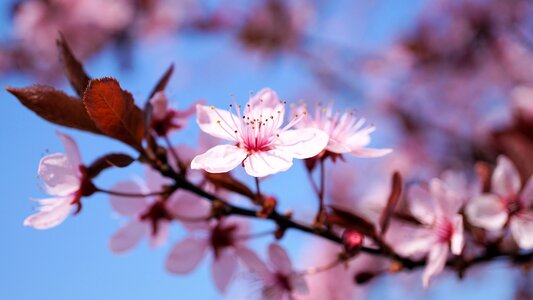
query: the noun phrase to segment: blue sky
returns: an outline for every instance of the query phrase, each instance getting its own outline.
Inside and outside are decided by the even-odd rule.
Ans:
[[[118,256],[111,254],[107,247],[107,240],[122,222],[113,214],[105,195],[96,195],[84,201],[84,210],[80,215],[70,218],[59,227],[45,231],[38,231],[21,226],[23,219],[31,213],[34,205],[29,199],[43,197],[36,174],[38,160],[47,153],[62,152],[62,147],[54,133],[59,127],[43,121],[27,110],[4,90],[0,90],[0,111],[4,113],[0,121],[0,167],[0,185],[2,192],[0,203],[0,299],[221,299],[211,283],[208,263],[204,262],[198,270],[189,276],[175,277],[166,273],[163,264],[171,243],[153,251],[144,243],[129,254]],[[181,36],[173,39],[143,42],[135,46],[133,69],[119,70],[114,52],[106,51],[88,62],[85,66],[93,77],[114,76],[142,102],[155,82],[172,61],[176,64],[176,72],[168,88],[170,98],[181,108],[198,99],[206,99],[214,105],[229,105],[231,92],[244,103],[249,91],[268,86],[276,90],[282,97],[292,99],[307,86],[316,84],[301,62],[289,56],[267,61],[257,55],[243,51],[229,35],[216,36]],[[407,6],[404,0],[376,1],[365,21],[365,27],[351,27],[337,20],[345,20],[349,11],[342,7],[358,8],[348,0],[327,6],[311,34],[356,48],[373,49],[388,43],[397,31],[409,28],[423,1],[415,1]],[[283,208],[302,207],[301,198],[312,193],[300,166],[287,173],[274,177],[263,186],[265,191],[283,191],[282,204]],[[108,139],[72,130],[59,129],[72,135],[78,143],[86,163],[109,151],[133,152],[124,146]],[[476,288],[465,288],[451,279],[425,296],[434,299],[444,299],[449,296],[450,288],[462,290],[457,299],[500,299],[509,293],[509,286],[493,285],[481,294]],[[141,174],[139,166],[124,170],[108,172],[97,181],[100,186],[109,187],[118,180],[127,179],[134,173]],[[15,75],[8,75],[0,78],[2,86],[26,86],[34,83],[31,78]],[[289,234],[290,241],[284,241],[295,258],[302,252],[300,245],[308,239],[300,234]],[[191,121],[187,130],[175,138],[175,142],[194,144],[198,131]],[[1,3],[0,35],[8,36],[6,0]],[[371,299],[395,299],[395,289],[377,290],[371,294]],[[185,234],[177,228],[173,228],[171,241],[177,241]],[[263,240],[256,243],[258,250],[269,241]],[[237,285],[230,294],[234,295],[241,285]],[[57,87],[69,89],[63,82]],[[496,267],[495,276],[502,276]],[[388,285],[388,278],[379,284]]]

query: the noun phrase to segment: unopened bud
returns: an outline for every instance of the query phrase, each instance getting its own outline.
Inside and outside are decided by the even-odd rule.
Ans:
[[[345,252],[348,254],[353,255],[357,254],[363,244],[364,236],[360,233],[357,231],[350,229],[346,229],[343,234],[342,236],[342,240]]]

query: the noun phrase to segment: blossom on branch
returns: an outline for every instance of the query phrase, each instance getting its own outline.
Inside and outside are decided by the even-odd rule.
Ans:
[[[483,194],[473,199],[466,208],[466,212],[469,222],[476,226],[489,230],[499,230],[509,225],[512,236],[520,248],[525,249],[533,249],[533,212],[531,209],[533,202],[533,176],[530,177],[526,184],[522,187],[522,182],[517,170],[511,161],[506,157],[502,155],[498,157],[497,165],[491,178],[491,185],[492,193]]]
[[[445,266],[450,250],[453,255],[460,255],[464,247],[463,224],[463,217],[458,213],[464,202],[463,191],[455,188],[450,182],[435,178],[429,182],[428,187],[418,185],[411,188],[408,195],[410,212],[417,221],[421,223],[420,227],[412,228],[404,227],[391,229],[388,234],[394,241],[393,245],[397,252],[405,256],[427,255],[427,262],[422,277],[423,286],[427,287],[431,277],[440,273]]]
[[[241,251],[241,257],[246,265],[262,283],[261,294],[263,300],[268,300],[293,299],[293,293],[303,294],[307,294],[309,290],[303,274],[295,272],[292,268],[292,264],[288,255],[284,249],[276,243],[271,243],[268,249],[269,258],[268,265],[259,259],[256,254],[250,251]]]
[[[26,218],[23,225],[32,227],[36,229],[48,229],[56,226],[63,222],[70,212],[73,206],[78,206],[77,213],[81,208],[81,204],[80,200],[82,196],[87,196],[95,192],[94,186],[86,175],[85,168],[82,164],[79,150],[75,142],[70,136],[57,132],[64,146],[66,154],[58,153],[47,155],[41,159],[39,163],[38,174],[45,184],[46,192],[55,197],[37,200],[41,206],[38,208],[39,212]]]
[[[171,131],[179,129],[185,126],[185,122],[187,118],[193,115],[196,107],[192,106],[185,110],[179,110],[169,107],[167,98],[163,90],[158,92],[149,100],[153,108],[151,126],[154,131],[160,136],[164,136],[171,132]]]
[[[314,115],[310,115],[295,126],[299,128],[316,128],[328,133],[329,139],[326,150],[336,154],[342,154],[346,153],[360,157],[380,157],[391,153],[393,149],[375,149],[365,147],[371,142],[370,134],[375,130],[375,126],[366,124],[366,119],[357,117],[352,111],[342,113],[333,111],[331,105],[324,107],[317,105]],[[303,105],[296,110],[298,111],[305,111],[307,106]]]
[[[201,130],[213,136],[233,142],[235,144],[218,145],[195,157],[191,164],[191,169],[202,169],[211,173],[222,173],[230,171],[239,165],[243,166],[248,174],[255,177],[263,177],[287,170],[292,166],[294,158],[303,159],[312,157],[320,153],[326,146],[329,137],[323,131],[313,128],[290,129],[306,117],[306,113],[298,114],[282,128],[285,111],[285,103],[280,102],[275,92],[266,88],[250,99],[241,115],[240,106],[235,107],[237,115],[230,112],[234,105],[230,105],[230,111],[219,110],[212,106],[197,105],[197,121]]]

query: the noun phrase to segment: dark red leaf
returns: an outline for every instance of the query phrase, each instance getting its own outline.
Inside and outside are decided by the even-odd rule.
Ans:
[[[326,224],[334,224],[348,229],[352,229],[357,231],[361,233],[374,239],[377,237],[375,226],[371,222],[360,216],[358,216],[344,209],[337,206],[330,205],[331,212],[326,212]]]
[[[35,85],[27,88],[15,88],[7,87],[6,90],[18,98],[22,104],[45,120],[59,125],[100,134],[102,133],[92,120],[86,110],[82,102],[78,99],[70,96],[51,87],[39,85]]]
[[[101,157],[94,161],[87,169],[87,174],[89,178],[94,178],[100,174],[104,170],[111,167],[117,167],[122,168],[127,166],[131,164],[135,159],[130,156],[126,154],[118,153],[112,153]]]
[[[74,56],[63,35],[61,34],[56,42],[59,52],[59,58],[62,64],[67,77],[71,85],[79,96],[83,97],[86,88],[90,81],[90,77],[86,73],[82,65],[78,59]]]
[[[236,179],[228,173],[206,173],[205,178],[217,187],[242,195],[251,199],[255,199],[255,193],[251,191],[248,187]]]
[[[392,182],[391,191],[386,205],[380,217],[381,234],[384,235],[386,232],[390,223],[391,216],[393,215],[396,206],[400,197],[402,190],[402,179],[400,174],[396,170],[392,177]]]
[[[83,101],[88,112],[96,125],[104,134],[121,141],[137,149],[141,148],[142,141],[144,136],[144,120],[142,111],[135,105],[132,95],[128,92],[122,89],[116,79],[110,78],[99,79],[91,80],[84,96]]]

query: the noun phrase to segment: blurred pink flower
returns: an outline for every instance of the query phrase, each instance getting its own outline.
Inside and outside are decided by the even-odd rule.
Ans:
[[[152,105],[153,109],[152,116],[152,121],[151,126],[156,133],[161,136],[165,136],[172,131],[184,127],[188,117],[192,116],[195,111],[195,106],[192,106],[187,109],[182,111],[173,108],[168,106],[168,100],[164,92],[158,92],[149,100]]]
[[[166,261],[166,269],[170,272],[176,274],[187,274],[194,270],[206,255],[207,250],[211,250],[213,255],[212,274],[215,285],[219,291],[225,292],[231,281],[235,276],[241,251],[247,253],[251,252],[244,244],[247,239],[248,227],[246,223],[234,218],[227,218],[215,222],[191,223],[195,226],[189,226],[190,236],[179,242],[173,247]]]
[[[248,174],[255,177],[262,177],[288,170],[292,165],[293,158],[303,159],[315,156],[323,150],[327,143],[328,137],[323,131],[312,128],[289,130],[296,124],[305,118],[305,114],[295,116],[288,124],[282,127],[285,110],[285,104],[279,101],[275,92],[269,89],[263,89],[249,100],[244,111],[244,116],[240,112],[240,106],[236,107],[237,116],[231,113],[232,104],[229,111],[223,111],[215,108],[197,104],[197,122],[203,131],[213,136],[234,142],[237,145],[217,145],[206,152],[195,157],[190,165],[194,169],[203,169],[208,172],[215,173],[221,173],[230,171],[239,165],[243,166]]]
[[[498,157],[497,167],[492,175],[491,182],[492,193],[480,195],[472,200],[466,208],[466,214],[470,222],[474,225],[489,230],[498,230],[503,228],[509,224],[511,233],[518,246],[523,249],[529,249],[533,248],[533,236],[531,233],[533,230],[533,212],[530,208],[533,203],[533,177],[532,175],[521,190],[522,184],[519,174],[512,162],[506,157],[502,155]]]
[[[365,124],[367,119],[357,117],[354,112],[343,112],[345,113],[334,112],[331,106],[324,107],[317,105],[315,112],[314,117],[309,116],[297,124],[296,127],[301,128],[314,128],[319,129],[327,133],[329,137],[328,144],[326,150],[334,153],[341,154],[348,153],[355,156],[364,157],[380,157],[390,153],[392,149],[374,149],[365,147],[371,142],[370,135],[375,129],[375,126]],[[296,111],[305,111],[306,108],[304,104]]]
[[[81,207],[80,198],[85,195],[94,193],[94,187],[90,181],[85,175],[78,147],[75,142],[70,136],[57,132],[64,146],[66,154],[58,153],[48,155],[42,158],[39,163],[38,174],[45,184],[46,192],[55,197],[51,198],[36,200],[41,206],[38,208],[39,212],[24,219],[24,226],[30,226],[36,229],[48,229],[56,226],[63,222],[70,212],[73,206],[78,205],[78,212]]]
[[[142,197],[128,197],[110,194],[110,202],[113,209],[120,215],[132,218],[128,223],[119,229],[111,238],[109,244],[111,251],[115,253],[123,253],[135,247],[145,235],[149,235],[150,239],[150,244],[153,248],[161,245],[167,240],[170,223],[174,220],[180,220],[180,218],[188,218],[199,219],[203,217],[207,218],[209,214],[207,202],[199,197],[193,194],[183,190],[178,190],[167,199],[162,198],[162,196]],[[153,192],[161,191],[164,187],[165,181],[163,177],[151,169],[146,168],[146,184],[140,184],[134,181],[124,181],[119,183],[111,189],[115,192],[124,192],[130,194],[147,194]]]
[[[259,259],[255,253],[248,250],[240,251],[241,257],[246,266],[254,273],[262,283],[261,295],[262,299],[269,300],[293,299],[293,293],[302,294],[306,294],[309,292],[307,284],[302,274],[295,272],[292,268],[292,264],[285,250],[279,244],[273,243],[268,247],[269,261],[268,267],[264,262]]]
[[[434,177],[429,183],[429,188],[418,185],[411,188],[408,195],[410,212],[422,225],[416,228],[401,227],[390,230],[387,234],[394,240],[393,245],[398,253],[409,256],[428,253],[427,263],[422,276],[422,281],[425,288],[429,285],[430,278],[443,270],[450,250],[455,255],[459,255],[462,251],[464,246],[463,227],[463,219],[459,212],[463,204],[462,191],[455,189],[444,181]]]

